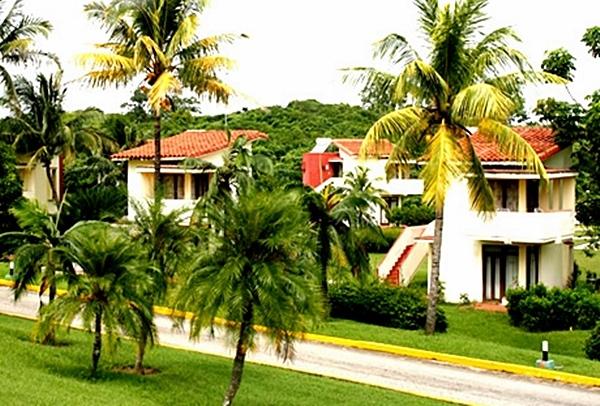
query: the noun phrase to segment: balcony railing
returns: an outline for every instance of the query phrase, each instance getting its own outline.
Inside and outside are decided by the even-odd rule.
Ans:
[[[424,186],[422,179],[392,179],[389,181],[378,179],[371,182],[374,188],[382,190],[384,194],[393,195],[422,195]],[[333,177],[328,179],[320,185],[316,187],[317,192],[323,190],[326,186],[330,184],[336,187],[344,186],[344,178],[338,177]]]
[[[464,224],[467,234],[479,240],[490,241],[496,241],[506,243],[544,243],[564,241],[573,237],[575,220],[574,211],[542,212],[521,212],[499,211],[489,219],[482,218],[475,213]]]

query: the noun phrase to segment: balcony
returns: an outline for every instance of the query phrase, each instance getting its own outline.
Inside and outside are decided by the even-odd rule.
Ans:
[[[559,242],[573,238],[575,219],[574,211],[536,212],[523,212],[497,211],[494,217],[487,219],[482,218],[475,213],[470,214],[471,218],[465,221],[466,234],[477,240],[500,242],[507,244],[518,243],[544,243]]]
[[[419,195],[423,194],[424,184],[422,179],[391,179],[389,182],[381,179],[376,179],[372,181],[372,186],[377,189],[382,190],[384,195],[398,195],[402,196],[413,195]],[[340,177],[331,177],[314,189],[319,192],[325,188],[326,186],[330,184],[335,187],[340,187],[344,186],[344,178]]]

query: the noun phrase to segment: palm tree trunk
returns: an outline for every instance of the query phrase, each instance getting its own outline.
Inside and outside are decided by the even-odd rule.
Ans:
[[[98,365],[101,353],[102,341],[102,310],[99,310],[95,316],[95,330],[94,334],[95,334],[93,346],[92,361],[92,376],[96,375]]]
[[[154,159],[154,195],[155,201],[161,194],[161,140],[161,117],[160,112],[155,112],[153,117],[154,119],[154,146],[155,150]]]
[[[323,295],[325,300],[329,299],[328,298],[328,281],[327,268],[328,264],[331,254],[331,242],[329,239],[328,229],[329,225],[326,223],[321,223],[319,229],[319,242],[321,246],[320,249],[320,262],[322,275],[321,276],[321,282]]]
[[[437,314],[437,305],[439,293],[439,274],[441,250],[443,223],[443,207],[436,209],[434,237],[432,251],[432,264],[429,297],[426,317],[425,334],[434,334]]]
[[[52,172],[50,166],[50,162],[48,162],[43,164],[44,166],[47,179],[50,185],[52,200],[53,200],[58,210],[60,203],[57,191],[56,192],[56,187],[54,177],[52,176]]]
[[[240,385],[242,377],[245,358],[249,344],[248,342],[250,337],[250,330],[252,326],[253,314],[253,307],[252,303],[248,303],[240,325],[240,333],[236,349],[236,355],[234,360],[230,384],[224,399],[223,406],[229,406],[231,405]]]
[[[145,330],[138,341],[138,345],[136,357],[135,368],[136,373],[141,374],[139,375],[144,375],[144,371],[143,362],[145,354],[145,350],[147,345],[147,335]]]

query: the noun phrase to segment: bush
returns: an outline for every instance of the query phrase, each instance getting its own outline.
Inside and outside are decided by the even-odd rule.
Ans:
[[[585,344],[584,349],[587,357],[592,360],[596,360],[600,361],[600,322],[598,322],[595,327],[592,331],[590,335]]]
[[[508,314],[513,325],[522,327],[530,331],[566,330],[571,328],[586,329],[591,329],[600,318],[600,296],[584,288],[572,289],[548,289],[542,285],[538,285],[528,290],[522,288],[512,289],[507,292],[508,306]]]
[[[416,199],[410,199],[406,198],[403,202],[402,206],[391,209],[388,218],[391,223],[397,225],[405,225],[410,226],[428,224],[435,219],[435,211],[430,207],[422,204],[420,198]]]
[[[378,282],[373,284],[362,286],[351,283],[330,286],[329,294],[330,308],[332,317],[347,319],[384,326],[412,330],[424,328],[425,324],[427,304],[425,295],[418,291],[408,288],[399,288]],[[446,317],[442,309],[438,308],[436,327],[436,331],[445,332],[448,326]]]
[[[403,227],[389,227],[385,228],[382,228],[382,238],[377,238],[377,239],[370,237],[366,242],[366,247],[368,252],[379,253],[387,253],[396,240],[403,230]]]

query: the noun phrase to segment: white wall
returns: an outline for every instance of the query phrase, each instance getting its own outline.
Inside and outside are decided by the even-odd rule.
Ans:
[[[17,168],[19,176],[23,183],[23,196],[28,199],[33,199],[38,201],[42,207],[52,210],[56,209],[52,196],[49,183],[46,174],[45,169],[40,163],[29,164],[30,156],[19,156]],[[58,194],[61,181],[61,174],[59,168],[59,158],[55,157],[51,163],[51,169],[55,171],[55,189]]]
[[[130,160],[128,163],[127,178],[128,198],[129,202],[128,207],[128,219],[133,220],[135,212],[132,202],[135,201],[143,203],[154,197],[154,187],[153,160]],[[190,199],[170,199],[164,201],[166,212],[183,207],[189,209],[193,208],[195,201]],[[202,157],[201,159],[217,167],[223,166],[225,149]],[[162,173],[186,173],[189,172],[182,168],[169,168],[161,167]],[[185,185],[186,191],[186,195],[191,195],[191,181],[187,180]],[[164,160],[162,165],[176,165],[177,161]]]
[[[469,299],[479,301],[483,300],[482,283],[482,245],[487,242],[503,243],[495,239],[496,231],[489,229],[490,235],[486,238],[476,233],[471,233],[470,230],[485,230],[480,225],[485,222],[471,210],[466,181],[453,182],[447,192],[444,209],[444,224],[442,238],[440,269],[440,278],[445,288],[445,299],[449,302],[458,302],[462,293],[468,294]],[[540,282],[550,286],[564,286],[572,270],[572,254],[571,247],[560,240],[540,245],[540,259],[539,270]],[[516,213],[498,213],[501,214],[514,214],[519,223],[501,229],[515,229],[515,236],[522,235],[532,239],[546,237],[547,232],[539,223],[539,216],[547,214],[548,222],[556,218],[557,229],[570,231],[571,237],[574,230],[574,222],[568,222],[569,227],[561,222],[562,217],[569,217],[572,212],[538,213]],[[525,261],[520,259],[520,278],[525,277],[524,268]],[[512,241],[512,243],[537,243],[533,241]],[[552,239],[565,236],[552,232]],[[489,224],[494,224],[494,219],[498,220],[500,216],[491,219]],[[519,285],[525,285],[525,280],[519,280]],[[527,229],[527,233],[518,231]],[[525,250],[520,250],[524,256]]]

